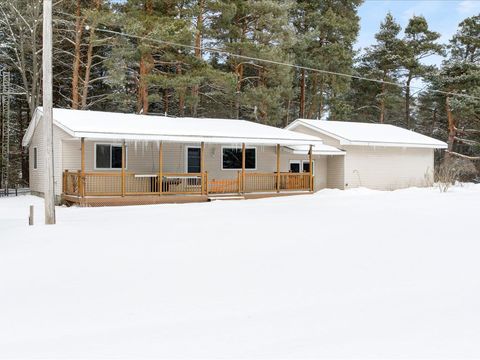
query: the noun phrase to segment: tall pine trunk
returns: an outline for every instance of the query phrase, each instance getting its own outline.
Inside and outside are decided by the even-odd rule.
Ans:
[[[194,53],[196,58],[200,60],[202,59],[202,53],[201,49],[203,32],[203,20],[204,4],[205,0],[198,0],[198,11],[196,28],[195,39],[195,49]],[[200,101],[199,96],[200,96],[199,91],[199,85],[194,85],[192,88],[192,95],[193,101],[191,113],[194,118],[198,115],[198,105]]]
[[[311,101],[307,115],[308,118],[313,118],[313,115],[317,112],[318,104],[318,96],[317,92],[318,82],[318,74],[316,71],[313,75],[312,85],[311,96]]]
[[[305,82],[306,84],[305,77],[305,70],[303,69],[301,70],[300,85],[300,103],[299,116],[300,118],[304,118],[305,114]]]
[[[409,73],[407,79],[406,83],[405,98],[405,113],[406,125],[409,130],[411,126],[410,121],[410,99],[411,95],[410,90],[410,85],[412,80],[411,73]]]
[[[180,90],[178,92],[179,103],[178,104],[179,112],[179,116],[184,116],[185,104],[185,90],[182,88],[180,88]],[[177,62],[176,69],[176,74],[180,76],[182,75],[182,64],[179,62]]]
[[[385,97],[386,87],[385,82],[382,82],[381,87],[380,109],[380,116],[379,121],[382,125],[384,123],[385,117]],[[385,79],[386,78],[382,79],[385,80]]]
[[[450,156],[450,152],[453,151],[453,146],[455,141],[456,131],[455,121],[452,114],[450,104],[450,99],[447,95],[446,98],[446,109],[448,124],[448,133],[447,148],[447,152],[445,158],[447,158]]]
[[[137,99],[137,113],[147,114],[149,110],[149,99],[148,82],[147,78],[149,74],[153,67],[153,59],[151,59],[151,55],[143,52],[140,59],[139,66],[139,81]],[[153,0],[146,0],[144,7],[145,13],[147,17],[153,15]],[[146,28],[146,33],[148,33],[150,29]]]
[[[81,15],[81,4],[80,0],[77,0],[76,5],[76,15],[75,32],[74,55],[74,60],[72,78],[72,109],[78,109],[80,101],[79,100],[79,84],[81,61],[81,42],[83,31],[84,24],[85,20]]]
[[[87,58],[85,67],[85,71],[82,91],[81,100],[81,108],[86,110],[90,83],[91,74],[93,59],[93,52],[95,36],[95,26],[91,26],[89,34],[89,40],[87,52]],[[101,4],[101,0],[95,0],[95,8],[99,12]]]
[[[239,119],[240,115],[240,102],[241,90],[241,86],[243,79],[243,64],[241,63],[236,66],[236,74],[237,82],[236,86],[235,103],[235,115],[236,119]]]

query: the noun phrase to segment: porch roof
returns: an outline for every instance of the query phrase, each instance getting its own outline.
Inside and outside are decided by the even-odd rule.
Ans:
[[[345,151],[339,149],[335,147],[323,144],[317,144],[313,146],[313,155],[341,155],[339,156],[345,155]],[[292,146],[288,146],[287,149],[288,149],[294,154],[304,155],[308,155],[309,151],[309,146],[307,145],[296,145]]]
[[[238,144],[242,143],[268,145],[272,144],[289,145],[314,145],[321,144],[322,140],[313,136],[265,125],[243,120],[200,118],[175,118],[163,116],[145,115],[65,109],[53,109],[53,123],[73,137],[78,138],[121,140],[161,141],[170,142],[198,142],[228,144]],[[23,141],[24,145],[28,145],[36,125],[44,113],[41,107],[37,109]]]

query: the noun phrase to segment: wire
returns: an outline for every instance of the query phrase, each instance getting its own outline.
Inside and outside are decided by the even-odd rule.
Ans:
[[[146,36],[135,35],[122,32],[95,27],[94,30],[110,34],[133,38],[140,40],[153,42],[174,47],[178,47],[187,48],[193,50],[199,50],[214,53],[221,54],[246,60],[261,62],[274,65],[285,66],[297,69],[331,75],[351,78],[359,80],[367,81],[399,87],[403,89],[407,87],[406,85],[388,81],[376,79],[355,75],[320,69],[284,62],[260,58],[232,53],[228,51],[209,47],[205,47],[186,44],[182,44],[170,41],[150,38]],[[456,93],[433,89],[429,89],[432,92],[450,96],[455,96],[479,100],[480,98],[472,95]],[[417,86],[410,86],[411,89],[417,89],[417,93],[423,90],[424,88]],[[59,12],[59,13],[73,17],[75,16],[67,13]]]

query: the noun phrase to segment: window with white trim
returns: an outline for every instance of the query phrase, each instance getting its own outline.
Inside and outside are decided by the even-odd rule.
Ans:
[[[300,165],[300,161],[298,160],[291,160],[290,162],[289,171],[292,173],[300,173],[301,169]]]
[[[95,144],[95,169],[122,169],[122,145],[114,144]],[[125,156],[125,163],[127,159],[127,156]]]
[[[310,170],[310,161],[308,160],[304,160],[302,163],[302,171],[306,173],[308,173]],[[313,159],[312,162],[312,166],[313,168],[312,175],[315,175],[315,167]]]
[[[222,170],[242,170],[242,148],[224,147],[222,149]],[[252,170],[256,169],[256,148],[252,147],[253,148],[245,148],[245,169],[249,169]]]
[[[33,147],[33,168],[35,171],[38,167],[38,149],[37,147]]]
[[[309,160],[302,160],[304,161],[296,160],[291,160],[290,163],[289,171],[292,173],[299,173],[303,172],[304,173],[308,173],[310,170],[310,164]],[[315,168],[314,161],[312,161],[313,171],[312,176],[315,172]]]

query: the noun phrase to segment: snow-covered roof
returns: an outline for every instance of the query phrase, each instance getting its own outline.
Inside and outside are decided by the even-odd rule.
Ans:
[[[296,145],[319,145],[323,142],[317,137],[286,130],[243,120],[200,118],[175,118],[163,116],[129,114],[121,113],[91,111],[64,109],[53,109],[53,123],[73,137],[78,138],[83,137],[93,139],[116,139],[154,141],[180,142],[232,143]],[[23,140],[23,145],[27,147],[42,114],[42,107],[37,109]]]
[[[380,124],[340,121],[313,120],[305,119],[298,119],[285,128],[289,130],[293,130],[299,126],[304,126],[319,133],[339,140],[341,145],[387,146],[408,147],[438,148],[440,149],[447,148],[447,143],[418,133],[395,126],[387,124]]]
[[[313,146],[313,155],[345,155],[345,151],[343,151],[332,146],[327,145],[323,144],[318,144]],[[309,146],[307,145],[295,145],[293,146],[288,146],[287,148],[290,152],[294,154],[305,155],[309,153]]]

